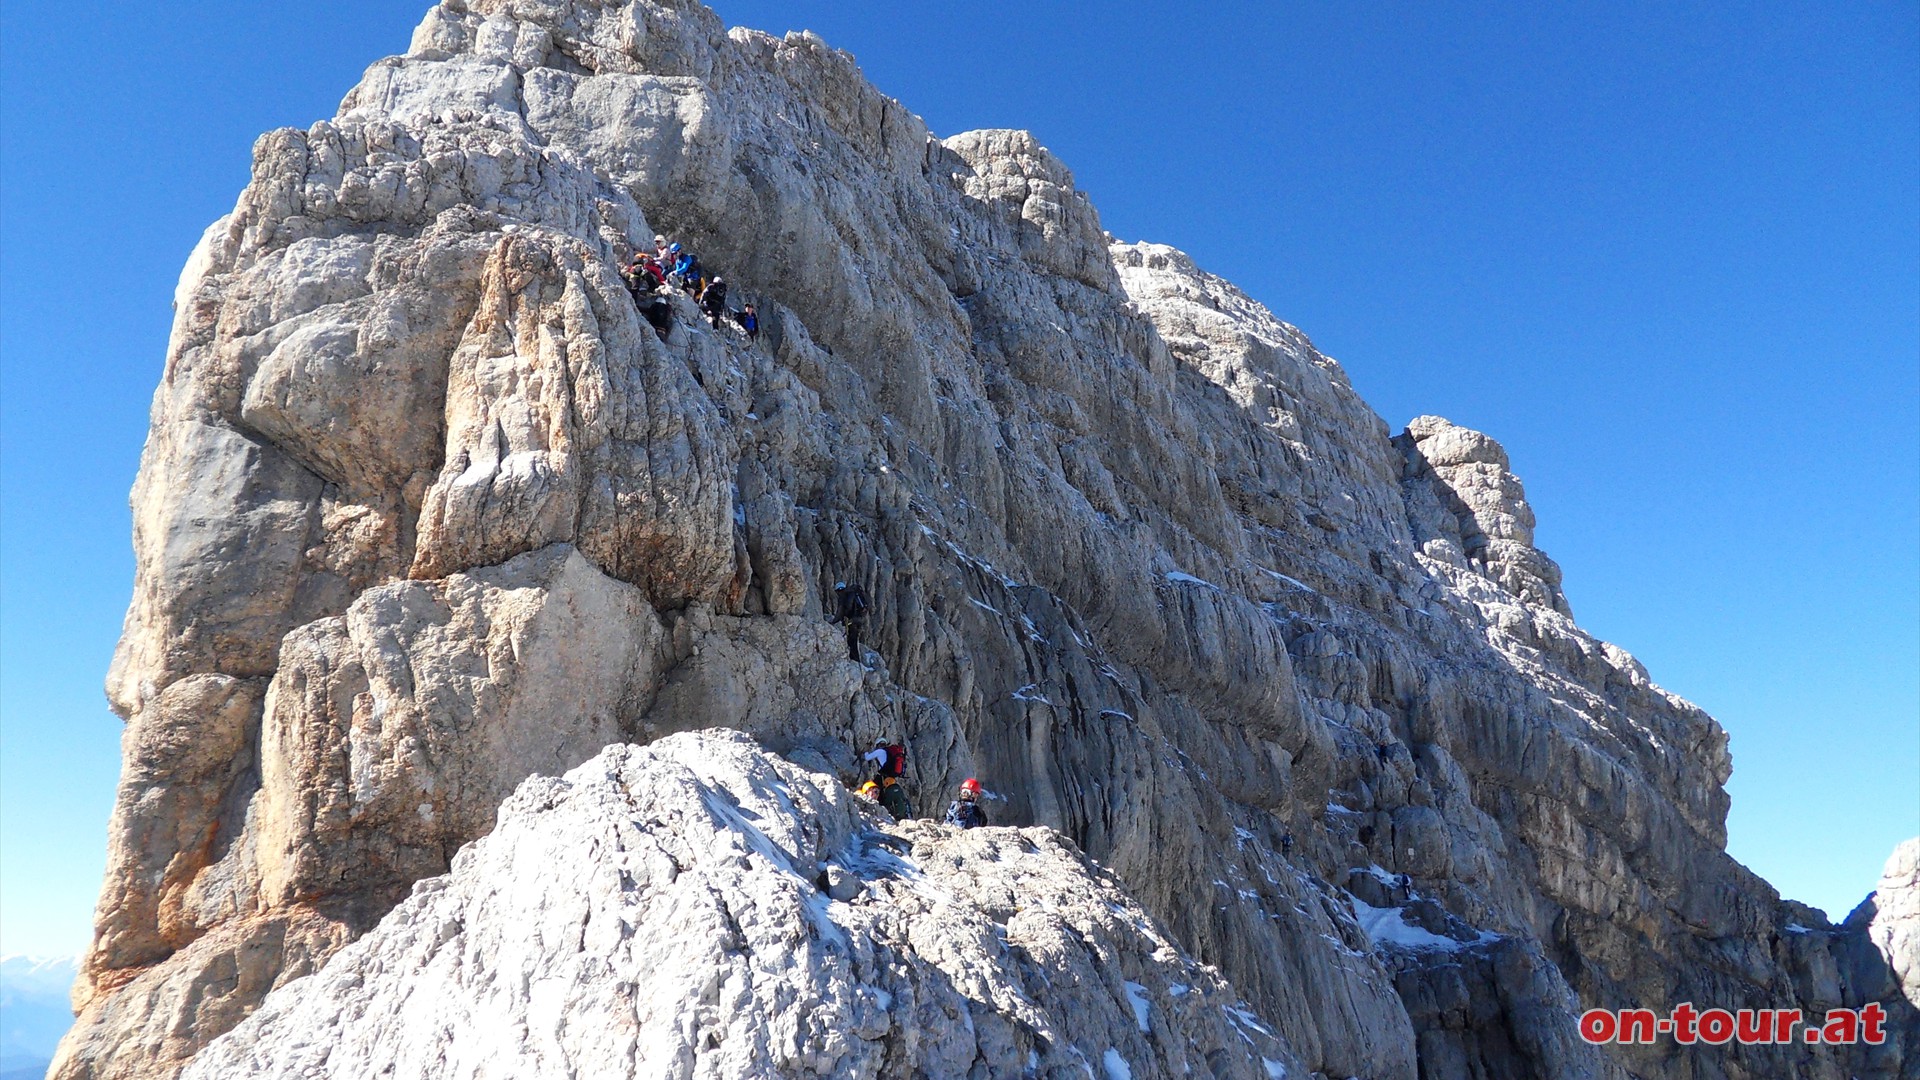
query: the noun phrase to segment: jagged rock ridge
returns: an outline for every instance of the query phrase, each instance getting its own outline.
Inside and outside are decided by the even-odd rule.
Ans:
[[[492,0],[434,7],[405,55],[374,64],[331,121],[263,136],[240,205],[208,231],[187,267],[134,501],[138,579],[108,689],[129,730],[96,933],[56,1076],[169,1076],[281,986],[321,966],[494,825],[494,808],[529,774],[557,775],[617,743],[724,725],[851,777],[852,747],[883,733],[908,740],[920,810],[967,774],[1004,793],[1003,820],[1056,828],[1109,870],[1176,941],[1272,1023],[1304,1068],[1329,1075],[1891,1076],[1920,1062],[1920,1025],[1867,925],[1830,926],[1725,857],[1727,739],[1716,723],[1574,624],[1504,451],[1489,437],[1425,417],[1395,438],[1302,334],[1170,247],[1111,243],[1066,167],[1021,131],[937,137],[816,37],[731,30],[693,3]],[[1584,1046],[1568,1004],[1660,1007],[1686,1000],[1729,1006],[1889,1003],[1898,1038],[1873,1050]],[[708,329],[684,297],[664,343],[639,318],[614,268],[658,229],[687,241],[763,309],[760,342]],[[875,603],[869,667],[849,663],[821,608],[838,579],[860,580]],[[1367,910],[1460,947],[1418,948],[1366,935]]]
[[[451,874],[425,880],[373,931],[333,958],[321,974],[286,986],[247,1021],[196,1056],[182,1080],[382,1075],[437,1080],[482,1076],[837,1077],[964,1076],[1204,1075],[1266,1080],[1301,1068],[1270,1028],[1211,971],[1188,960],[1116,886],[1048,828],[962,830],[916,821],[899,828],[835,779],[771,757],[739,733],[686,733],[642,747],[615,746],[560,778],[534,777],[502,806],[499,827],[456,857]]]

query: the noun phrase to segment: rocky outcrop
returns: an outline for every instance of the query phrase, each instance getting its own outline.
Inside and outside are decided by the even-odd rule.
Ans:
[[[1511,474],[1505,449],[1492,438],[1430,415],[1415,418],[1395,441],[1407,458],[1406,485],[1409,491],[1410,525],[1425,557],[1475,568],[1500,585],[1507,593],[1535,607],[1548,608],[1572,618],[1562,591],[1560,567],[1532,545],[1535,517],[1518,478]],[[1435,504],[1445,513],[1433,513]]]
[[[1869,919],[1869,937],[1878,952],[1884,956],[1902,996],[1908,1002],[1920,1007],[1920,837],[1902,843],[1889,858],[1876,891],[1848,921],[1850,926],[1857,928],[1859,916]],[[1873,967],[1870,956],[1863,966],[1870,971]]]
[[[882,810],[851,795],[836,778],[775,759],[738,733],[711,732],[611,748],[560,778],[532,778],[501,809],[498,827],[455,857],[450,874],[423,880],[375,929],[336,956],[320,974],[276,991],[250,1019],[203,1051],[183,1075],[188,1080],[386,1076],[441,1080],[476,1076],[831,1077],[1085,1076],[1267,1078],[1301,1073],[1284,1040],[1212,970],[1193,963],[1115,883],[1048,828],[986,828],[967,832],[918,820],[895,828]]]
[[[108,692],[129,726],[106,881],[58,1077],[167,1076],[288,982],[323,965],[494,826],[493,808],[527,775],[557,775],[613,744],[720,726],[849,779],[856,749],[883,733],[907,742],[919,811],[971,774],[1000,794],[995,820],[1058,830],[1103,867],[1185,952],[1218,971],[1309,1072],[1401,1078],[1490,1074],[1821,1077],[1916,1067],[1920,1021],[1903,1005],[1893,1044],[1876,1051],[1584,1046],[1549,1018],[1570,1006],[1861,1003],[1893,977],[1863,927],[1830,927],[1725,856],[1727,737],[1713,720],[1573,622],[1505,454],[1491,438],[1425,417],[1396,438],[1304,335],[1170,247],[1111,242],[1068,168],[1025,133],[993,131],[938,138],[818,38],[732,29],[685,0],[449,0],[428,12],[407,54],[373,65],[333,119],[259,140],[250,184],[188,262],[134,501],[138,578]],[[762,312],[759,340],[706,324],[683,295],[664,339],[639,317],[614,268],[658,229],[690,244]],[[822,607],[837,580],[859,581],[873,600],[864,664],[850,662]],[[1370,937],[1356,902],[1398,913],[1469,949],[1407,949]],[[1402,883],[1394,896],[1360,897],[1374,870]]]

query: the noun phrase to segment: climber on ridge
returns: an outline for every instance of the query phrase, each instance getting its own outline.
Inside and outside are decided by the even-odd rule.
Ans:
[[[707,313],[711,327],[716,330],[720,328],[722,316],[727,313],[726,299],[727,285],[723,277],[716,275],[701,294],[700,303],[703,310]]]
[[[904,820],[912,814],[902,783],[906,758],[906,749],[903,744],[889,742],[883,737],[875,740],[872,749],[863,756],[862,760],[875,766],[875,777],[880,785],[879,802],[898,820]]]
[[[653,328],[659,338],[663,343],[667,341],[671,331],[673,318],[671,304],[664,298],[655,296],[648,299],[641,309],[642,315]]]
[[[867,595],[858,583],[838,582],[835,587],[836,612],[828,621],[845,624],[849,659],[857,663],[864,663],[860,640],[869,606]]]
[[[636,303],[664,342],[671,330],[671,310],[665,301],[644,299],[670,286],[681,289],[693,297],[699,310],[707,317],[713,329],[720,330],[723,318],[737,322],[751,341],[757,339],[758,323],[753,304],[746,305],[744,311],[731,311],[727,305],[728,285],[718,274],[707,281],[696,255],[679,242],[671,242],[662,234],[655,234],[652,251],[637,250],[619,271]]]
[[[956,799],[950,804],[945,817],[945,823],[965,829],[987,825],[987,817],[979,802],[982,792],[981,786],[976,778],[968,778],[961,785]]]
[[[636,252],[619,271],[637,309],[663,342],[667,340],[671,331],[672,315],[670,302],[655,294],[665,281],[657,260],[645,252]]]
[[[642,293],[652,291],[643,268],[644,254],[636,252],[632,257],[619,271],[620,275],[628,290],[638,305]]]
[[[675,243],[670,246],[670,251],[674,257],[671,274],[671,278],[680,288],[697,295],[701,284],[701,275],[698,258],[691,252],[683,249],[682,245]]]
[[[664,274],[658,263],[651,255],[644,252],[637,252],[619,272],[637,306],[645,307],[645,302],[643,298],[657,291],[664,282]]]

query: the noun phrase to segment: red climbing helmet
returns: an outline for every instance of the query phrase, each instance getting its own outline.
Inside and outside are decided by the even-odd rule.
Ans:
[[[981,791],[981,786],[976,778],[968,778],[961,784],[960,789],[963,793],[966,793],[978,795]]]

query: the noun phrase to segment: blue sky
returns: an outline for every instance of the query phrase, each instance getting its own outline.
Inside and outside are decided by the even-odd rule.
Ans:
[[[1687,3],[1408,5],[958,4],[721,0],[728,23],[818,31],[943,134],[987,126],[1029,127],[1069,163],[1117,236],[1176,244],[1307,331],[1392,426],[1429,411],[1492,433],[1509,448],[1582,625],[1638,654],[1661,684],[1713,711],[1734,738],[1732,852],[1789,894],[1842,915],[1869,890],[1895,841],[1920,832],[1920,58],[1920,10],[1910,3]],[[258,133],[328,116],[368,63],[404,49],[423,4],[270,5],[211,2],[193,5],[7,4],[0,33],[0,849],[0,950],[58,953],[84,946],[103,856],[121,730],[99,691],[132,581],[126,501],[162,360],[174,278],[199,232],[238,196]]]

